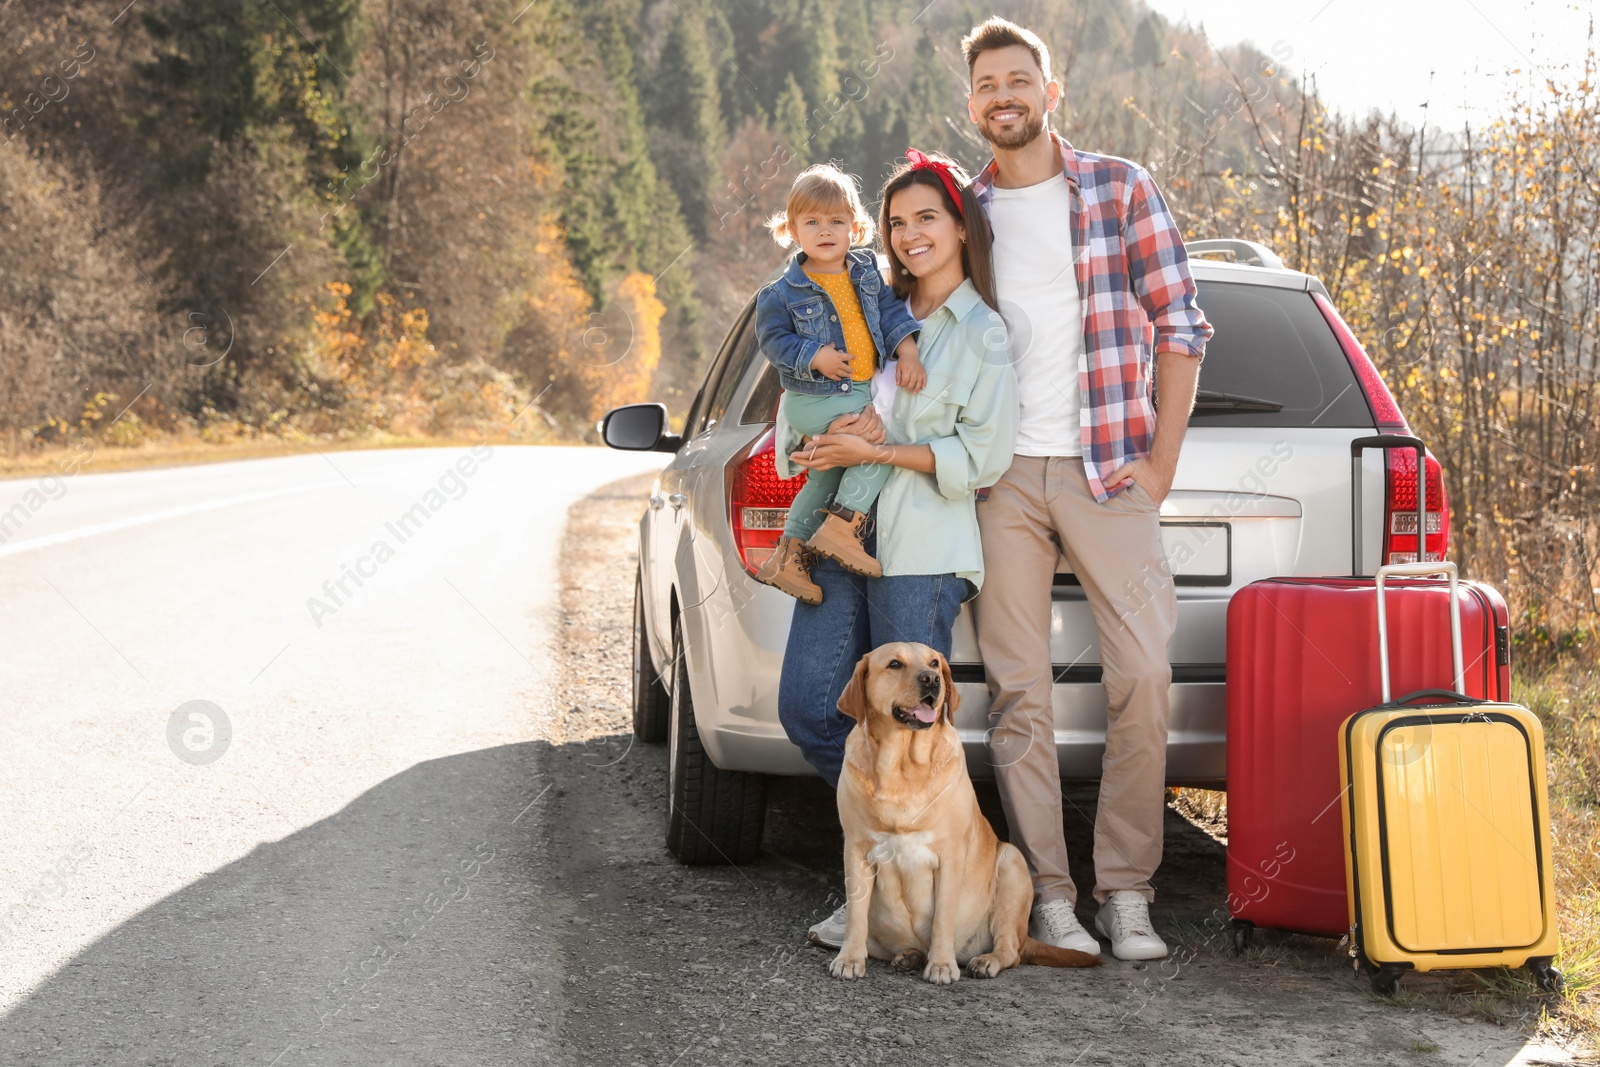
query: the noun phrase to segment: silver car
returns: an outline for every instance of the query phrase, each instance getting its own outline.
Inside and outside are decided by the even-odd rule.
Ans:
[[[1285,269],[1272,251],[1251,242],[1222,240],[1189,244],[1199,303],[1216,330],[1203,363],[1197,400],[1171,493],[1160,507],[1165,543],[1177,588],[1179,618],[1169,652],[1173,670],[1167,769],[1170,784],[1225,786],[1225,617],[1233,591],[1271,576],[1343,574],[1416,558],[1416,460],[1406,451],[1368,453],[1360,513],[1384,517],[1361,531],[1359,554],[1352,554],[1352,440],[1377,433],[1407,433],[1406,424],[1377,372],[1313,276]],[[799,481],[779,481],[772,463],[772,428],[780,390],[777,374],[757,350],[752,297],[712,360],[679,436],[669,432],[663,405],[632,405],[609,411],[600,428],[610,447],[674,453],[652,490],[641,523],[634,615],[634,729],[640,741],[669,743],[668,847],[685,863],[743,862],[760,851],[767,776],[814,774],[779,724],[776,694],[793,601],[752,576],[775,544]],[[1106,720],[1098,638],[1083,592],[1063,557],[1054,581],[1051,624],[1056,747],[1064,780],[1099,778]],[[993,778],[986,745],[989,698],[969,610],[956,622],[951,663],[963,699],[956,723],[974,779]],[[1443,557],[1450,528],[1438,464],[1427,457],[1427,557]]]

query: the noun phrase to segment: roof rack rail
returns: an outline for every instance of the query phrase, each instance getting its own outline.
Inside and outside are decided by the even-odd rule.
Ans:
[[[1284,265],[1280,257],[1269,248],[1257,242],[1241,239],[1206,239],[1184,243],[1188,255],[1224,254],[1231,255],[1232,261],[1245,265],[1277,269],[1283,269]]]

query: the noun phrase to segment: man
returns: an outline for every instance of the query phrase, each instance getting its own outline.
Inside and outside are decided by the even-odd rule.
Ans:
[[[1064,553],[1085,592],[1099,636],[1109,717],[1095,830],[1096,924],[1121,959],[1155,959],[1168,951],[1150,923],[1151,877],[1161,860],[1170,666],[1166,649],[1176,622],[1176,595],[1160,536],[1159,505],[1170,490],[1210,328],[1198,307],[1180,233],[1148,172],[1126,160],[1078,151],[1045,127],[1062,91],[1051,75],[1047,48],[1033,32],[996,17],[976,27],[962,42],[970,74],[969,115],[995,154],[974,185],[993,225],[996,283],[1009,333],[1021,401],[1016,460],[978,509],[988,581],[974,608],[991,695],[992,755],[1012,838],[1028,859],[1035,889],[1034,936],[1062,947],[1097,953],[1101,947],[1075,916],[1077,891],[1068,871],[1053,720],[1050,642],[1051,590],[1058,552]],[[1152,364],[1161,407],[1151,404]]]

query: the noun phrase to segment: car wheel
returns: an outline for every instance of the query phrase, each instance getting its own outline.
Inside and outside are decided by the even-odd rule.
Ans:
[[[667,740],[670,712],[668,695],[653,662],[649,648],[642,592],[642,575],[636,577],[636,586],[634,602],[632,682],[633,710],[633,729],[637,740],[648,743],[659,743]]]
[[[764,828],[766,776],[751,773],[724,771],[714,765],[700,744],[685,656],[674,652],[670,703],[667,848],[681,862],[692,865],[737,864],[752,861],[759,852]],[[673,621],[673,649],[683,649],[681,622]]]

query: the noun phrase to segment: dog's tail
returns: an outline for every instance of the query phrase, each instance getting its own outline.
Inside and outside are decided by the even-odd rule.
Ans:
[[[1091,954],[1080,951],[1060,948],[1040,941],[1027,935],[1023,940],[1020,951],[1020,963],[1056,967],[1090,967],[1102,965],[1103,960],[1099,955]]]

